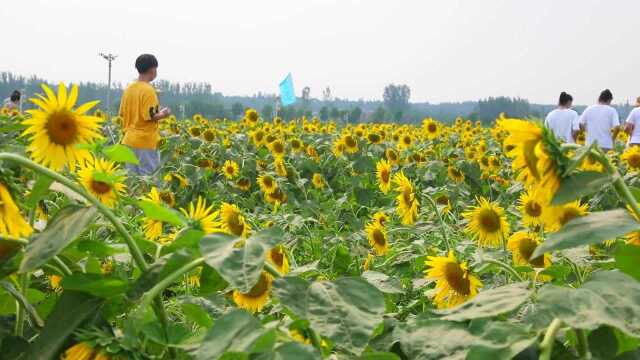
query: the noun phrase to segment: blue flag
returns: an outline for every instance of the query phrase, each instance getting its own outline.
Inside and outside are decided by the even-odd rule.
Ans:
[[[280,94],[281,102],[283,106],[287,106],[295,103],[296,99],[291,73],[289,73],[285,79],[279,84],[280,90]]]

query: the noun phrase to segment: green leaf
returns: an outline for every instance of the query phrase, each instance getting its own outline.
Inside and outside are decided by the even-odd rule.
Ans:
[[[575,154],[570,160],[563,174],[561,174],[561,177],[565,177],[571,173],[580,166],[584,159],[586,159],[592,150],[596,148],[597,144],[593,143],[589,146],[583,146],[578,149]]]
[[[171,253],[179,249],[198,249],[200,241],[205,234],[203,231],[195,229],[190,227],[186,227],[179,232],[176,236],[175,240],[170,243],[162,248],[162,253],[163,255]]]
[[[616,250],[615,257],[616,267],[625,273],[633,277],[640,282],[640,246],[628,244],[624,245],[619,245]]]
[[[273,284],[273,293],[276,298],[279,299],[280,303],[289,309],[300,318],[305,318],[306,314],[307,300],[306,293],[311,284],[302,278],[290,276],[284,276],[276,279]]]
[[[484,359],[501,360],[506,360],[510,359],[531,345],[536,341],[535,334],[531,334],[528,330],[520,325],[502,322],[482,322],[468,326],[467,324],[436,319],[418,318],[398,325],[393,332],[393,336],[400,345],[403,352],[409,359],[432,360]]]
[[[35,270],[46,263],[82,234],[86,227],[94,221],[97,211],[95,207],[87,207],[76,205],[69,205],[59,211],[43,231],[39,234],[26,246],[24,257],[20,266],[19,272],[23,273]]]
[[[68,338],[72,336],[77,327],[86,323],[88,319],[96,315],[105,300],[83,293],[69,291],[65,291],[60,298],[52,311],[47,318],[44,328],[36,339],[31,345],[24,359],[35,359],[48,360],[59,359],[59,353],[62,349]]]
[[[614,359],[618,351],[618,341],[613,329],[607,326],[603,326],[591,332],[588,336],[588,343],[591,354],[597,359]]]
[[[175,226],[185,226],[185,222],[177,211],[168,208],[164,206],[153,202],[149,200],[139,200],[137,203],[139,207],[143,210],[147,218],[171,224]]]
[[[181,306],[182,311],[186,318],[192,322],[202,327],[209,328],[213,325],[213,321],[207,312],[198,305],[189,303],[182,303]]]
[[[640,337],[640,282],[622,273],[614,271],[602,271],[594,274],[591,280],[587,282],[580,288],[576,289],[551,285],[546,285],[538,292],[536,311],[533,316],[540,318],[558,318],[573,328],[579,329],[594,330],[603,325],[607,325],[618,329],[629,336]]]
[[[401,360],[401,358],[397,355],[393,353],[387,352],[369,352],[371,353],[366,353],[362,355],[359,359],[362,360]]]
[[[220,233],[207,235],[201,239],[200,246],[201,253],[205,258],[206,263],[218,271],[221,277],[230,284],[233,288],[245,293],[249,292],[257,282],[263,269],[266,253],[269,249],[273,247],[283,239],[283,231],[273,227],[259,232],[249,238],[244,240],[225,234]],[[244,245],[240,246],[240,241],[244,241]]]
[[[488,318],[514,311],[520,307],[531,295],[533,291],[528,289],[528,282],[521,282],[503,286],[480,292],[477,296],[466,302],[454,308],[435,312],[441,315],[443,320],[458,321],[464,321],[482,318]]]
[[[362,174],[371,173],[375,171],[376,164],[373,158],[368,156],[363,155],[363,156],[358,157],[353,163],[353,167],[357,172]]]
[[[289,342],[279,346],[271,353],[263,353],[256,357],[256,360],[318,360],[322,359],[318,351],[310,345],[306,345],[298,342]]]
[[[159,282],[178,269],[194,259],[193,253],[186,250],[181,250],[158,259],[157,261],[150,265],[148,270],[142,274],[132,286],[127,293],[127,298],[132,301],[135,301],[139,299],[149,290]]]
[[[100,258],[104,258],[110,256],[123,252],[123,250],[114,248],[108,244],[103,241],[86,239],[78,242],[76,245],[77,250],[82,252],[86,252]]]
[[[227,352],[249,352],[260,338],[265,332],[259,321],[247,312],[242,310],[235,310],[216,320],[214,325],[205,336],[200,347],[196,353],[195,359],[200,360],[217,359]]]
[[[138,165],[139,161],[134,152],[128,147],[124,145],[118,144],[108,146],[102,149],[102,153],[106,156],[112,161],[117,162],[131,163],[132,164]]]
[[[556,193],[552,201],[552,205],[558,205],[567,203],[598,192],[602,187],[612,182],[612,178],[608,174],[594,171],[583,171],[565,178],[562,181],[559,189]]]
[[[559,232],[551,234],[548,239],[540,244],[536,249],[532,255],[533,259],[540,256],[547,252],[603,242],[607,240],[611,240],[640,228],[640,224],[624,209],[612,210],[592,213],[572,220],[563,226]]]
[[[46,195],[49,188],[53,181],[53,179],[44,175],[39,175],[24,205],[30,208],[34,208],[42,197]]]
[[[45,325],[43,321],[38,314],[36,310],[22,292],[18,291],[12,283],[8,281],[0,281],[0,285],[10,294],[11,294],[22,307],[35,323],[37,327],[41,328]]]
[[[402,286],[399,280],[395,278],[379,272],[373,271],[366,271],[361,275],[364,279],[379,290],[384,293],[393,294],[400,294],[404,293]]]
[[[110,298],[124,293],[128,287],[128,283],[124,280],[99,274],[91,273],[77,273],[63,277],[61,284],[64,290],[68,291],[69,290],[83,292],[99,297],[106,298]]]
[[[377,326],[381,323],[385,308],[383,295],[372,285],[360,278],[352,277],[346,277],[331,282],[327,281],[315,282],[310,286],[306,293],[306,318],[310,321],[311,327],[321,335],[331,339],[337,347],[358,356],[364,349]]]

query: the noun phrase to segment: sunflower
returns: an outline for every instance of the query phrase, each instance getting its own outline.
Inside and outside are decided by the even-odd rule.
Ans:
[[[369,143],[370,144],[379,144],[381,143],[383,139],[379,132],[371,132],[367,133],[367,140]]]
[[[263,271],[260,276],[257,282],[248,293],[243,293],[238,290],[233,290],[233,299],[237,306],[253,313],[260,312],[268,300],[271,292],[273,279],[271,275]]]
[[[397,165],[399,161],[399,157],[398,152],[391,148],[389,148],[385,150],[385,157],[388,162],[392,165]]]
[[[396,186],[396,191],[400,193],[396,198],[397,204],[397,211],[401,218],[402,225],[411,225],[417,220],[419,203],[414,192],[414,187],[410,180],[406,177],[402,171],[400,173],[396,173],[393,178],[393,181]]]
[[[245,119],[251,123],[253,125],[257,124],[259,117],[258,113],[255,109],[251,108],[248,108],[245,112]]]
[[[240,210],[237,205],[223,202],[220,209],[221,225],[221,229],[226,233],[240,237],[247,237],[250,232],[250,226],[246,222]]]
[[[189,134],[193,137],[199,137],[201,134],[201,130],[200,128],[196,126],[193,126],[188,129]]]
[[[413,144],[414,140],[413,138],[414,137],[409,134],[405,133],[406,134],[401,135],[399,140],[398,143],[398,148],[401,149],[406,149],[410,148]]]
[[[379,188],[384,194],[388,193],[391,187],[391,166],[388,161],[383,159],[378,161],[376,165],[376,175],[378,182]]]
[[[286,202],[288,198],[286,193],[284,192],[279,188],[276,191],[271,194],[265,194],[265,201],[266,201],[270,204],[277,205],[282,204]]]
[[[97,159],[87,160],[78,172],[79,180],[88,192],[96,197],[101,202],[107,206],[111,207],[115,204],[119,197],[124,195],[126,186],[123,182],[123,177],[118,166],[113,162],[108,160],[95,158]]]
[[[206,129],[202,134],[203,139],[208,142],[213,142],[215,139],[215,132],[211,129]]]
[[[291,147],[294,152],[300,152],[304,150],[304,144],[300,139],[296,138],[292,138],[289,142],[289,143]]]
[[[261,175],[257,178],[257,182],[261,190],[266,194],[271,194],[276,191],[278,187],[276,181],[273,176],[272,176],[268,174],[263,174],[265,175]]]
[[[314,161],[319,162],[319,156],[314,146],[310,145],[309,144],[306,148],[306,152],[308,156],[314,160]]]
[[[20,238],[29,236],[33,231],[31,227],[22,216],[18,207],[15,203],[5,184],[0,183],[0,235],[9,236]]]
[[[452,250],[446,257],[430,256],[426,258],[425,265],[429,268],[424,271],[427,277],[436,280],[436,288],[437,292],[433,300],[438,309],[455,307],[476,296],[479,288],[483,286],[480,280],[469,271],[466,262],[459,263]]]
[[[173,193],[169,191],[164,191],[160,193],[160,197],[162,201],[170,207],[176,206],[175,205],[175,197]]]
[[[188,180],[182,175],[176,172],[169,172],[171,173],[167,173],[164,177],[165,182],[170,182],[176,179],[180,187],[184,188],[188,186]]]
[[[632,146],[625,150],[621,156],[621,160],[625,163],[628,169],[633,170],[640,170],[640,147],[636,146]]]
[[[35,161],[55,170],[60,171],[66,163],[68,168],[73,170],[76,164],[90,159],[90,152],[85,148],[78,147],[79,144],[90,144],[101,138],[100,125],[104,120],[98,117],[87,115],[88,111],[96,105],[98,101],[88,102],[74,109],[78,95],[78,87],[73,85],[69,94],[65,85],[60,83],[57,96],[47,85],[41,84],[46,96],[36,94],[37,98],[29,99],[39,108],[26,111],[32,116],[21,123],[27,126],[22,136],[28,136],[30,141],[27,150]]]
[[[231,160],[226,160],[221,170],[223,174],[228,180],[232,180],[236,178],[239,174],[239,167],[237,163],[235,161]]]
[[[202,267],[198,267],[188,275],[186,281],[188,286],[192,287],[200,287],[200,280],[202,271]]]
[[[155,241],[159,239],[162,234],[163,228],[163,223],[157,220],[145,218],[143,223],[143,227],[145,238],[151,241]],[[161,201],[160,194],[155,186],[150,189],[150,192],[143,199],[151,202],[157,205],[161,205]]]
[[[438,205],[443,207],[442,211],[445,215],[446,214],[450,213],[452,209],[452,205],[450,200],[448,196],[444,194],[441,194],[434,199],[437,205]]]
[[[376,212],[373,216],[373,222],[377,223],[381,226],[384,226],[386,222],[390,221],[389,220],[389,216],[388,216],[383,212]]]
[[[456,183],[460,183],[464,182],[465,178],[465,176],[463,172],[459,169],[457,167],[449,165],[447,171],[447,175],[450,179]]]
[[[269,250],[267,254],[267,259],[270,263],[274,265],[280,274],[285,275],[289,272],[289,264],[288,259],[284,251],[283,246],[279,245]]]
[[[529,265],[536,268],[545,268],[551,265],[550,255],[546,254],[532,259],[531,256],[541,241],[537,235],[523,231],[519,231],[509,237],[507,247],[512,253],[514,265],[525,266]]]
[[[283,159],[281,158],[276,158],[274,161],[274,166],[276,174],[281,177],[287,177],[288,174],[286,166]]]
[[[555,232],[570,221],[578,217],[585,216],[588,212],[588,204],[581,204],[579,200],[565,204],[556,206],[550,206],[546,208],[543,213],[542,221],[545,227],[548,232]]]
[[[496,247],[505,241],[510,231],[510,227],[506,219],[503,208],[494,203],[490,202],[483,197],[479,197],[477,206],[466,212],[463,215],[469,222],[464,230],[478,240],[480,246]]]
[[[530,188],[528,191],[521,194],[519,200],[518,209],[522,215],[522,222],[524,226],[530,227],[537,226],[541,224],[543,212],[548,203],[548,199],[536,188]]]
[[[92,345],[88,342],[79,342],[67,349],[62,356],[61,359],[66,360],[93,360],[97,358],[97,352]]]
[[[341,157],[343,155],[346,148],[345,144],[344,143],[341,139],[338,139],[334,141],[332,150],[333,154],[337,157]]]
[[[428,118],[423,120],[423,131],[426,137],[431,140],[436,139],[440,134],[440,130],[439,132],[440,127],[437,121],[434,120],[430,118]]]
[[[217,229],[219,224],[215,220],[218,214],[218,213],[212,211],[214,205],[207,206],[206,200],[199,196],[195,205],[191,202],[188,209],[180,208],[181,212],[187,217],[193,221],[195,226],[207,234],[212,233]]]
[[[242,191],[246,192],[247,191],[251,188],[251,183],[249,179],[245,178],[239,178],[236,183],[236,187]]]
[[[48,276],[49,282],[51,289],[58,293],[62,291],[61,280],[62,282],[62,277],[58,275],[53,274]]]
[[[342,136],[342,142],[344,143],[346,152],[352,154],[356,153],[358,150],[358,142],[356,138],[350,134],[349,134]]]
[[[321,174],[319,173],[314,173],[312,177],[312,181],[311,181],[313,185],[316,189],[321,189],[324,187],[325,183],[323,178]]]
[[[363,264],[363,269],[364,271],[368,271],[370,269],[371,265],[375,258],[374,254],[368,253]]]
[[[261,129],[257,129],[250,134],[252,142],[253,142],[255,146],[259,148],[260,147],[266,143],[266,136],[265,131]]]
[[[369,243],[375,251],[376,255],[380,256],[385,255],[388,251],[389,246],[387,233],[384,227],[375,221],[368,224],[365,228],[367,236]]]
[[[285,145],[283,141],[279,139],[275,140],[269,144],[269,148],[271,151],[274,157],[278,158],[282,158],[284,155],[286,150]]]

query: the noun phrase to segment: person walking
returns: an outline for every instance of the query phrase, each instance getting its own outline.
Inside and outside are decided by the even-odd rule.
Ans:
[[[18,90],[14,90],[10,96],[10,97],[5,99],[3,102],[3,107],[10,111],[17,110],[21,109],[20,108],[20,104],[21,94]]]
[[[549,113],[546,117],[544,122],[545,126],[551,130],[555,137],[567,143],[575,144],[575,140],[580,129],[579,124],[579,116],[577,112],[572,109],[573,98],[570,94],[563,92],[559,95],[558,107]]]
[[[629,146],[640,146],[640,97],[638,97],[635,104],[634,108],[630,113],[627,118],[625,122],[625,130],[630,137]]]
[[[157,145],[160,138],[158,121],[169,116],[171,112],[168,107],[160,108],[158,97],[156,91],[150,83],[156,78],[158,63],[156,57],[150,54],[143,54],[136,59],[135,66],[139,74],[138,79],[126,88],[122,96],[119,113],[123,120],[123,129],[124,135],[121,142],[133,150],[139,161],[139,165],[127,164],[127,169],[135,174],[142,175],[152,175],[160,167],[160,156]]]
[[[620,124],[619,120],[619,116],[615,108],[611,106],[613,95],[609,88],[601,92],[598,100],[598,104],[592,105],[585,109],[579,120],[580,127],[586,132],[586,146],[590,145],[595,142],[599,145],[602,150],[606,152],[613,149],[614,145],[614,140],[618,133]]]

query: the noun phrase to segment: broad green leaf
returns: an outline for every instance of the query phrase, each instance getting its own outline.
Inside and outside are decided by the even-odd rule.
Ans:
[[[372,285],[360,278],[348,277],[332,281],[314,282],[307,291],[307,304],[306,317],[310,322],[312,328],[321,335],[330,339],[340,348],[354,355],[359,355],[364,349],[377,326],[381,323],[385,308],[383,295]]]
[[[486,322],[469,326],[467,324],[436,319],[430,319],[418,318],[399,325],[394,330],[393,336],[400,345],[403,352],[409,359],[424,360],[438,360],[481,359],[504,360],[511,359],[536,341],[535,333],[531,333],[525,328],[519,325],[502,322]]]
[[[30,193],[25,202],[25,206],[30,208],[34,208],[42,197],[45,196],[49,188],[53,181],[53,179],[47,176],[43,175],[39,175],[35,183],[32,188]]]
[[[29,342],[25,339],[21,337],[13,336],[6,336],[1,338],[0,353],[7,359],[16,359],[20,360],[25,359],[21,356],[29,349]]]
[[[171,345],[180,344],[192,336],[190,329],[188,329],[183,325],[179,323],[169,323],[165,337],[165,332],[159,322],[150,322],[143,325],[141,329],[145,335],[155,342],[162,345]]]
[[[607,240],[611,240],[640,228],[640,224],[624,209],[612,210],[592,213],[582,217],[577,218],[565,224],[559,232],[551,234],[548,239],[540,244],[536,249],[532,255],[533,259],[547,252],[603,242]]]
[[[50,360],[59,359],[59,353],[67,341],[72,335],[78,326],[83,325],[87,325],[87,320],[97,314],[104,301],[105,300],[88,294],[65,290],[46,320],[44,328],[36,339],[31,345],[24,358],[29,359]]]
[[[242,353],[250,351],[256,342],[265,332],[259,321],[247,312],[242,310],[235,310],[218,319],[217,319],[214,325],[208,332],[203,340],[201,345],[195,355],[196,360],[202,360],[217,359],[227,352],[237,352]]]
[[[36,310],[22,292],[18,291],[12,283],[8,281],[0,281],[0,285],[10,294],[11,294],[22,307],[35,323],[37,327],[41,328],[44,326],[44,322],[38,314]]]
[[[99,274],[89,273],[77,273],[63,277],[61,284],[65,291],[69,290],[88,293],[97,297],[108,298],[122,294],[128,289],[128,283],[124,280]]]
[[[43,231],[39,234],[26,246],[24,255],[19,272],[23,273],[35,270],[46,263],[82,234],[86,227],[94,221],[96,214],[96,208],[73,205],[69,205],[59,211]]]
[[[121,249],[117,249],[111,246],[103,241],[86,239],[80,241],[76,244],[76,248],[80,251],[89,253],[97,257],[102,258],[114,255],[124,251]]]
[[[624,245],[619,245],[616,251],[615,255],[616,267],[625,273],[633,277],[640,282],[640,246],[628,244]]]
[[[143,210],[147,218],[171,224],[180,227],[185,225],[184,221],[178,212],[174,210],[153,202],[149,200],[139,200],[137,203],[139,207]]]
[[[357,172],[362,174],[371,173],[375,171],[375,167],[376,165],[374,160],[372,157],[363,155],[363,156],[358,157],[353,163],[354,168]]]
[[[118,144],[109,146],[102,148],[102,153],[110,159],[111,161],[129,163],[137,165],[140,163],[134,152],[128,147],[124,145]]]
[[[384,293],[393,294],[400,294],[404,293],[402,286],[399,280],[395,278],[379,272],[373,271],[366,271],[361,275],[364,279],[379,290]]]
[[[442,320],[459,321],[464,321],[482,318],[488,318],[511,312],[517,309],[529,298],[533,291],[528,289],[528,282],[520,282],[482,291],[477,296],[466,302],[456,307],[450,309],[437,311],[436,314],[443,315]]]
[[[306,293],[311,284],[302,278],[290,276],[284,276],[286,277],[281,277],[275,280],[273,286],[273,293],[276,298],[279,299],[280,303],[288,308],[300,318],[305,318],[306,314],[307,300]]]
[[[201,253],[205,258],[206,263],[218,271],[221,277],[226,281],[234,288],[244,293],[249,292],[258,280],[263,269],[266,253],[271,248],[281,241],[283,237],[282,230],[275,228],[269,228],[258,233],[245,240],[241,239],[225,234],[211,234],[206,236],[201,239],[200,246]]]
[[[597,359],[614,359],[618,351],[618,341],[614,331],[611,327],[603,326],[591,332],[588,336],[588,343],[591,354]]]
[[[401,360],[401,358],[397,355],[393,353],[387,352],[373,352],[369,353],[366,353],[362,355],[359,359],[360,360]]]
[[[552,205],[558,205],[567,203],[598,192],[603,186],[608,184],[613,180],[608,174],[594,171],[583,171],[585,172],[580,172],[563,179],[559,188],[552,201]]]
[[[597,147],[597,144],[593,143],[589,146],[583,146],[578,149],[573,157],[567,165],[563,174],[561,174],[561,177],[565,177],[570,174],[580,166],[583,161],[587,158],[591,151]]]
[[[131,287],[127,293],[127,297],[132,301],[138,300],[143,294],[149,290],[160,281],[187,263],[194,259],[194,255],[190,252],[183,250],[164,256],[149,266],[149,269],[141,275]]]
[[[322,359],[318,351],[310,345],[306,345],[298,342],[289,342],[278,346],[273,352],[263,353],[251,358],[257,360],[318,360]]]
[[[203,231],[189,227],[186,227],[179,232],[176,236],[175,240],[169,244],[163,247],[162,252],[163,255],[171,253],[179,249],[199,249],[199,243],[202,238],[205,234]]]
[[[539,318],[558,318],[573,328],[579,329],[594,330],[604,324],[618,329],[629,336],[640,337],[640,283],[627,275],[616,271],[602,271],[594,274],[591,280],[587,282],[580,288],[576,289],[551,285],[547,285],[540,289],[537,298],[536,312],[532,315]]]
[[[188,320],[202,327],[209,328],[213,325],[213,321],[207,312],[199,306],[195,304],[187,303],[182,303],[181,306],[182,312]]]

